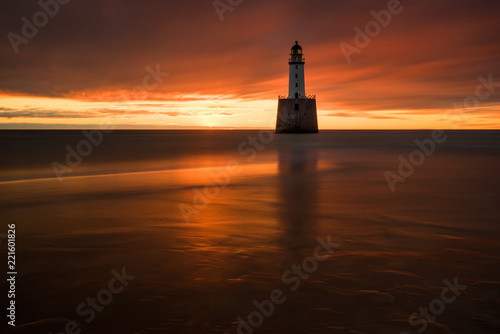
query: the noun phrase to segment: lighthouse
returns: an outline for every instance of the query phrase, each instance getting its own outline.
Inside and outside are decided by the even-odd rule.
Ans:
[[[276,133],[318,133],[318,128],[317,117],[316,96],[312,95],[306,96],[305,89],[305,75],[304,68],[305,60],[303,57],[302,49],[297,40],[291,49],[290,58],[288,59],[289,67],[289,87],[287,96],[279,96],[278,101],[278,108],[276,128]]]

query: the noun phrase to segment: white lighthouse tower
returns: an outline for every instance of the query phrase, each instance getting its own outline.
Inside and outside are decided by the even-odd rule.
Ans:
[[[292,47],[289,62],[289,93],[288,98],[305,98],[305,84],[304,67],[304,63],[305,59],[303,59],[302,49],[300,45],[298,45],[298,40],[294,46]]]
[[[316,97],[312,95],[306,97],[305,88],[305,81],[304,68],[305,60],[303,57],[302,48],[296,40],[294,47],[292,45],[290,56],[288,60],[289,66],[289,85],[288,96],[279,96],[278,110],[276,128],[276,133],[317,133],[318,129],[316,103]]]

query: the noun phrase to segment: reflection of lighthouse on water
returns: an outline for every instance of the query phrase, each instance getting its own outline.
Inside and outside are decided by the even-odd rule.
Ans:
[[[285,234],[285,238],[291,242],[290,246],[295,247],[315,240],[314,230],[317,222],[316,211],[316,205],[318,198],[317,166],[318,162],[317,151],[309,147],[291,146],[279,148],[279,198],[281,205],[279,217],[280,222],[284,229]]]

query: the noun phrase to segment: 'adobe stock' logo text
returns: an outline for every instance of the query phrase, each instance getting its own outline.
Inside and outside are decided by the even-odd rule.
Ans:
[[[457,276],[455,277],[452,284],[448,279],[443,280],[446,287],[441,290],[440,297],[433,300],[429,303],[428,308],[420,307],[418,312],[411,314],[408,320],[411,326],[422,326],[416,331],[419,333],[423,333],[427,329],[429,320],[432,322],[436,320],[436,316],[441,315],[446,310],[446,305],[454,302],[462,293],[462,291],[466,290],[468,286],[459,284]],[[409,332],[403,331],[398,334],[410,334]]]
[[[49,23],[50,19],[55,17],[59,13],[60,5],[67,5],[71,0],[39,0],[38,5],[42,9],[34,13],[31,20],[24,16],[20,19],[23,23],[21,30],[21,35],[12,32],[8,32],[7,36],[16,55],[19,53],[19,46],[22,44],[28,44],[30,40],[37,36],[39,29],[45,27]]]
[[[53,161],[51,165],[55,174],[60,182],[62,182],[64,174],[73,172],[75,168],[81,164],[84,158],[89,156],[93,152],[94,148],[102,144],[105,134],[109,134],[114,130],[115,126],[108,120],[103,119],[99,125],[99,129],[95,130],[83,130],[82,133],[85,138],[79,141],[75,148],[68,145],[65,148],[67,152],[65,161],[66,165],[57,161]],[[133,94],[156,89],[159,84],[164,81],[165,77],[169,76],[169,72],[162,72],[158,63],[154,69],[149,64],[146,68],[147,73],[143,78],[142,85],[134,87],[132,90]],[[135,100],[138,98],[131,95],[130,100]]]
[[[108,282],[107,287],[100,290],[95,296],[87,297],[85,301],[80,303],[77,307],[76,310],[77,315],[86,319],[83,319],[86,324],[89,324],[95,320],[96,316],[96,312],[102,312],[108,304],[109,305],[113,300],[115,295],[120,294],[128,286],[130,281],[134,280],[135,276],[127,274],[124,266],[120,272],[114,269],[110,272],[113,276]],[[77,334],[82,333],[82,329],[76,321],[70,321],[65,324],[63,332],[59,332],[54,334]],[[53,332],[49,332],[49,334],[53,334]]]
[[[377,12],[373,10],[370,13],[374,19],[366,23],[363,31],[360,27],[356,26],[353,29],[356,33],[353,39],[353,45],[342,41],[339,46],[346,59],[349,64],[352,62],[351,56],[354,54],[360,54],[361,50],[367,47],[371,42],[372,38],[376,37],[381,33],[382,29],[388,27],[392,20],[392,16],[399,14],[403,11],[404,8],[399,0],[389,0],[387,3],[387,9]]]

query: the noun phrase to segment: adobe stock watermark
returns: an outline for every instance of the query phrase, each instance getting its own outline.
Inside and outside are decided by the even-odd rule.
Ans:
[[[37,36],[39,29],[43,28],[49,23],[50,19],[55,17],[60,12],[60,5],[67,5],[71,0],[39,0],[38,4],[41,10],[34,13],[30,21],[25,15],[20,19],[23,23],[21,28],[20,35],[10,31],[7,35],[15,54],[19,54],[19,46],[22,44],[28,44],[30,40]]]
[[[243,3],[243,0],[214,0],[213,3],[214,8],[219,17],[220,21],[223,22],[225,18],[224,15],[227,12],[233,12],[235,8]]]
[[[443,314],[446,308],[446,304],[452,303],[461,295],[463,290],[467,289],[467,286],[458,284],[458,279],[456,276],[452,284],[448,279],[444,280],[446,287],[442,289],[440,297],[435,299],[430,302],[428,308],[420,307],[418,311],[410,315],[408,321],[411,326],[422,326],[416,331],[419,333],[423,333],[427,329],[429,321],[435,321],[437,316]],[[410,334],[409,332],[403,331],[398,334]]]
[[[363,31],[360,27],[356,26],[353,29],[356,34],[353,39],[353,45],[342,41],[339,46],[346,60],[349,64],[353,61],[351,58],[353,54],[358,54],[371,43],[372,39],[376,37],[381,33],[382,29],[388,27],[392,20],[392,16],[400,14],[404,8],[399,0],[389,0],[387,4],[387,9],[377,12],[373,10],[369,12],[374,19],[366,23]]]
[[[72,173],[74,169],[80,165],[85,157],[87,157],[92,153],[94,148],[102,144],[104,138],[104,134],[110,134],[116,127],[108,121],[110,120],[101,120],[98,130],[83,130],[82,133],[85,138],[79,141],[75,148],[68,145],[65,148],[67,152],[65,162],[65,164],[55,161],[51,165],[55,174],[61,183],[63,180],[63,175],[67,173]],[[142,84],[133,88],[132,92],[151,91],[157,88],[160,83],[163,82],[165,77],[169,76],[169,73],[165,72],[161,72],[159,63],[154,70],[149,64],[146,68],[147,74],[143,77]]]
[[[476,112],[480,105],[481,101],[485,101],[489,99],[491,95],[495,92],[496,88],[500,87],[500,82],[494,82],[492,72],[485,78],[484,76],[480,75],[477,77],[478,83],[475,89],[474,95],[469,95],[460,103],[456,103],[453,105],[453,109],[449,109],[445,116],[447,118],[449,118],[456,128],[461,125],[468,114]]]
[[[85,319],[83,319],[86,324],[90,324],[96,317],[96,312],[102,312],[106,306],[110,304],[113,300],[114,295],[121,293],[129,285],[129,281],[135,280],[135,276],[126,274],[125,267],[121,269],[121,273],[113,269],[111,272],[113,276],[108,283],[107,288],[102,289],[97,293],[95,297],[87,297],[85,301],[79,304],[76,308],[76,314]],[[65,324],[64,331],[55,334],[78,334],[82,332],[82,328],[74,321],[70,321]],[[53,334],[51,331],[49,334]]]
[[[193,189],[194,195],[192,201],[192,205],[181,203],[178,208],[185,222],[190,223],[192,215],[198,215],[201,209],[205,208],[210,202],[220,194],[221,189],[228,186],[232,177],[236,176],[241,173],[242,168],[237,160],[232,160],[227,163],[225,167],[210,172],[209,175],[212,180],[212,182],[206,184],[202,189],[198,188]],[[250,136],[245,140],[240,143],[237,149],[238,153],[242,156],[246,156],[245,160],[249,163],[255,160],[259,152],[265,150],[266,146],[272,142],[274,138],[274,132],[271,130],[262,130],[255,136]]]
[[[406,160],[401,154],[398,158],[399,165],[396,173],[388,171],[384,172],[384,177],[390,189],[393,194],[396,190],[395,185],[398,183],[404,183],[415,171],[416,167],[421,166],[425,161],[429,157],[436,151],[437,144],[444,144],[448,139],[448,135],[446,135],[444,130],[433,130],[431,137],[423,140],[416,139],[414,142],[417,148],[412,151]],[[459,118],[453,121],[455,128],[463,123],[466,114],[475,112],[480,107],[480,101],[484,101],[488,99],[499,86],[500,88],[500,82],[493,81],[493,74],[490,73],[486,78],[481,75],[477,78],[479,82],[475,89],[475,94],[467,96],[462,103],[454,103],[454,109],[447,112],[446,117]]]
[[[208,173],[212,181],[208,183],[201,189],[198,187],[193,189],[194,195],[192,201],[192,205],[182,203],[177,206],[186,224],[190,223],[192,215],[198,215],[201,209],[205,208],[212,200],[220,194],[221,189],[228,186],[232,177],[239,175],[243,168],[237,160],[232,160],[227,163],[225,167]],[[237,150],[240,156],[246,156],[245,162],[250,163],[255,160],[259,152],[264,151],[268,145],[272,143],[275,135],[274,130],[260,130],[256,136],[250,136],[238,145]],[[270,125],[274,128],[277,120],[273,118]]]
[[[428,157],[430,157],[436,150],[436,145],[444,143],[448,138],[448,136],[444,134],[444,130],[434,130],[431,137],[422,140],[416,139],[414,142],[417,147],[409,155],[407,160],[402,155],[398,155],[399,165],[396,173],[388,171],[384,172],[385,179],[392,193],[396,191],[395,185],[398,183],[403,183],[415,172],[415,168],[422,165]]]
[[[331,236],[328,235],[326,241],[319,237],[316,239],[318,243],[312,256],[305,258],[300,265],[294,265],[283,273],[280,280],[286,285],[290,291],[294,292],[298,290],[301,285],[302,281],[306,280],[319,268],[319,262],[323,262],[332,256],[337,248],[339,248],[340,244],[331,242]],[[239,324],[237,328],[237,334],[252,334],[254,330],[262,326],[265,320],[273,315],[277,305],[283,304],[287,299],[283,290],[279,289],[275,289],[269,293],[269,299],[266,299],[261,302],[254,300],[252,304],[256,309],[249,313],[245,320],[240,316],[236,319]],[[229,334],[227,331],[225,334]]]

